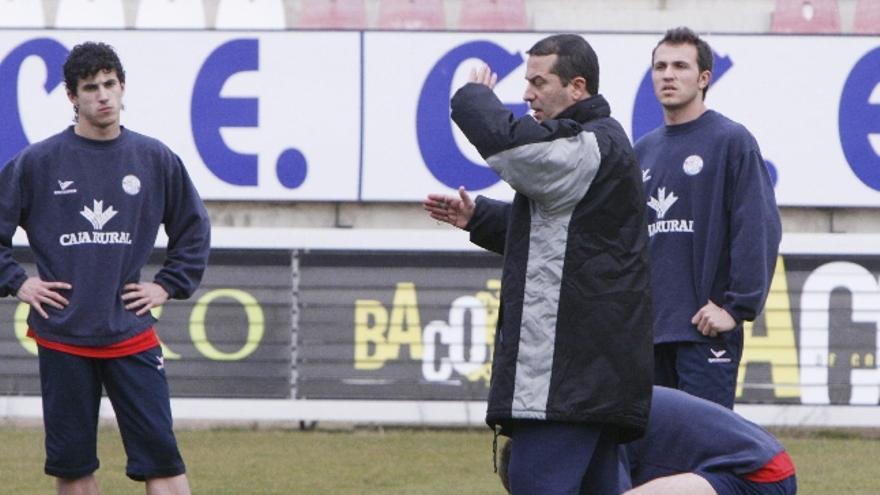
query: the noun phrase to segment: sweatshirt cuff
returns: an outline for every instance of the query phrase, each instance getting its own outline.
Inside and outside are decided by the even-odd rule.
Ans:
[[[168,299],[176,299],[175,295],[177,291],[170,285],[165,281],[158,279],[154,279],[154,283],[160,286],[165,290],[168,295]]]
[[[742,325],[745,319],[742,314],[741,314],[735,310],[733,304],[726,304],[721,308],[724,310],[735,320],[737,326]]]
[[[479,194],[474,200],[474,209],[470,218],[467,224],[463,228],[464,231],[471,232],[476,223],[479,216],[478,211],[485,202],[485,197]]]
[[[10,294],[13,296],[17,296],[17,294],[21,287],[28,278],[26,273],[22,270],[21,272],[15,275],[9,283],[8,286],[10,290]]]

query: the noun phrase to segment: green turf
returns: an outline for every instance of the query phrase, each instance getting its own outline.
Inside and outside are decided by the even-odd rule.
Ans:
[[[218,429],[179,431],[178,437],[189,471],[193,492],[197,494],[337,494],[399,494],[418,495],[501,494],[502,490],[492,470],[491,447],[492,434],[489,430],[447,430],[403,429],[339,431],[304,431],[273,429]],[[797,464],[800,495],[857,494],[878,494],[876,461],[880,458],[880,442],[877,435],[842,433],[836,429],[816,432],[780,432],[780,437]],[[28,494],[53,493],[53,481],[42,473],[42,432],[39,428],[2,426],[0,432],[0,481],[3,493]],[[104,494],[143,494],[143,486],[124,477],[124,457],[118,432],[112,428],[102,428],[98,447],[103,466],[98,472],[99,483]]]

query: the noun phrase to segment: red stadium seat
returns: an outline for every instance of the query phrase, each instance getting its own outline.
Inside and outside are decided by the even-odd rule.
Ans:
[[[379,27],[385,29],[442,29],[446,27],[443,0],[381,0],[379,7]]]
[[[297,27],[306,28],[347,29],[363,29],[367,26],[365,0],[302,0],[297,22]]]
[[[855,10],[854,32],[864,34],[880,34],[880,3],[876,0],[859,0],[856,5]]]
[[[528,28],[528,23],[525,0],[462,0],[459,30],[489,30],[493,31],[516,30],[524,30]]]
[[[771,18],[771,32],[782,33],[840,33],[840,14],[837,0],[776,0],[776,6]]]

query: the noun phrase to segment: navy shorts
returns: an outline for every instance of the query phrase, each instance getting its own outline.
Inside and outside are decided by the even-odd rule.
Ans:
[[[794,475],[777,482],[765,483],[750,481],[728,472],[698,472],[697,474],[707,480],[719,495],[795,495],[797,490],[796,476]]]
[[[45,473],[59,478],[76,479],[92,474],[99,466],[96,449],[99,408],[103,386],[113,406],[127,456],[126,475],[135,480],[169,477],[185,473],[185,468],[173,433],[169,391],[164,369],[161,348],[158,346],[134,355],[118,358],[103,359],[83,357],[57,351],[40,346],[39,355],[46,451]]]
[[[738,370],[741,358],[742,345],[734,339],[719,339],[714,343],[691,342],[677,342],[657,344],[654,347],[655,367],[654,384],[677,389],[732,409],[734,404]]]
[[[620,492],[618,446],[609,429],[597,424],[536,421],[517,421],[512,426],[511,437],[513,441],[508,468],[508,477],[511,493],[515,495],[525,494],[560,495],[602,495]]]

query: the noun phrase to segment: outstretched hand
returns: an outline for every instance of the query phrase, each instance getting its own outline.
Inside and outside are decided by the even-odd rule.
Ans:
[[[148,312],[151,308],[160,306],[168,300],[169,295],[161,285],[150,282],[144,283],[132,283],[126,284],[123,288],[122,300],[127,303],[124,308],[127,310],[133,310],[137,309],[136,315],[140,316]]]
[[[474,212],[475,204],[462,185],[458,190],[458,198],[452,195],[434,194],[429,194],[423,203],[423,209],[427,211],[432,218],[438,221],[446,223],[462,229],[466,227]]]
[[[718,334],[732,330],[736,327],[736,321],[728,312],[711,301],[707,302],[692,318],[691,323],[696,325],[698,331],[702,334],[709,337],[716,337]]]
[[[487,86],[491,89],[494,89],[497,81],[497,74],[491,71],[491,68],[487,65],[483,65],[483,67],[471,69],[469,78],[469,82],[480,84]]]
[[[48,319],[48,315],[43,307],[44,304],[60,310],[67,306],[69,302],[66,298],[56,291],[61,290],[69,290],[73,287],[68,283],[64,282],[46,282],[37,277],[29,277],[21,286],[15,296],[21,301],[29,305],[41,316],[45,319]]]

